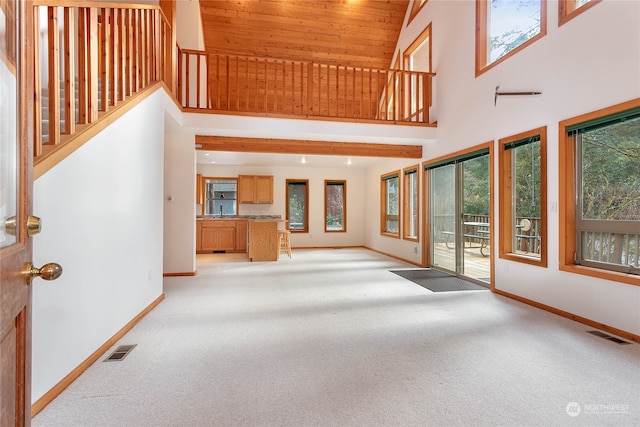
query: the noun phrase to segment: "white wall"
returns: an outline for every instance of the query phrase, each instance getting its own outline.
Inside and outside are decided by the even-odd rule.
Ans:
[[[546,125],[548,129],[548,268],[542,268],[499,259],[493,254],[496,288],[635,334],[640,334],[640,287],[612,282],[559,271],[558,241],[565,236],[559,236],[558,215],[558,122],[566,119],[640,97],[640,2],[604,1],[558,28],[558,2],[548,1],[547,36],[476,78],[475,73],[475,1],[430,0],[420,13],[400,35],[397,50],[403,51],[428,24],[432,22],[433,66],[437,74],[438,112],[437,142],[425,145],[425,159],[433,158],[493,140],[496,151],[498,139]],[[372,226],[378,221],[375,213],[379,205],[379,195],[370,189],[367,194],[367,212],[375,212],[367,221],[367,244],[377,249],[388,248],[406,258],[407,245],[379,237]],[[542,91],[543,95],[532,97],[500,97],[494,107],[494,93],[497,85],[503,91]],[[367,173],[367,185],[382,171],[372,170]],[[391,162],[384,172],[399,168],[401,162]],[[498,214],[497,194],[494,194],[496,218],[492,218],[497,225]],[[494,188],[499,184],[496,172]]]
[[[196,162],[193,136],[180,134],[171,130],[174,126],[167,126],[165,131],[164,208],[164,257],[163,266],[165,274],[178,273],[192,273],[196,271],[195,262],[195,224],[196,208],[195,204],[196,182]],[[167,121],[174,120],[167,116]]]
[[[362,246],[364,241],[364,224],[362,220],[364,216],[364,170],[348,168],[292,167],[236,166],[221,166],[198,164],[198,170],[203,176],[216,177],[236,177],[243,174],[268,175],[274,175],[274,204],[240,204],[238,215],[280,215],[284,220],[286,213],[286,179],[300,179],[309,181],[309,233],[292,233],[291,238],[292,247],[323,247]],[[346,232],[335,232],[325,233],[324,228],[324,179],[346,181],[346,201],[347,221]]]
[[[36,401],[162,294],[163,200],[163,103],[164,91],[157,91],[139,105],[77,150],[34,183],[34,213],[43,219],[42,233],[34,237],[34,264],[39,266],[48,262],[58,262],[63,268],[63,275],[53,283],[36,279],[33,284],[33,372],[32,401]]]

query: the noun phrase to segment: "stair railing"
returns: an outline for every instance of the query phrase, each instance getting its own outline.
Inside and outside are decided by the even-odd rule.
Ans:
[[[35,50],[34,155],[36,164],[84,127],[97,121],[101,114],[108,111],[156,82],[163,81],[171,88],[174,74],[171,69],[171,55],[175,45],[172,39],[171,25],[158,6],[121,4],[100,2],[45,0],[33,0]]]

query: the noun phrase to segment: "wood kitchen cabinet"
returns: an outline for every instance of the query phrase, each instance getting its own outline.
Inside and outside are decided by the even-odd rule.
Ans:
[[[238,175],[238,201],[242,204],[273,204],[274,182],[274,176],[254,175]]]
[[[247,246],[247,220],[196,220],[196,252],[201,253],[209,253],[215,251],[246,252]]]

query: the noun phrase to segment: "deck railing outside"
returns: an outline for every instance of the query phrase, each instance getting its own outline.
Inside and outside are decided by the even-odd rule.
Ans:
[[[60,2],[55,0],[34,0],[35,63],[34,152],[35,159],[52,151],[77,131],[77,126],[90,124],[98,120],[99,113],[107,111],[153,83],[164,80],[169,84],[173,74],[171,57],[174,46],[169,23],[158,6],[116,4],[114,3],[69,1],[70,6],[60,6]]]
[[[210,111],[240,114],[274,116],[294,116],[308,118],[342,119],[356,121],[391,122],[401,124],[429,124],[429,110],[432,98],[431,92],[433,73],[397,70],[383,70],[264,58],[211,54],[198,50],[178,49],[178,98],[183,108],[198,111]]]

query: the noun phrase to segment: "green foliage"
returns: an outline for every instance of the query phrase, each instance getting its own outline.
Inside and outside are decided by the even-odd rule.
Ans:
[[[490,197],[489,166],[489,156],[483,156],[468,160],[463,163],[464,191],[464,213],[472,215],[489,215],[490,207],[489,201]]]
[[[583,218],[588,219],[621,220],[640,220],[640,117],[582,133],[582,198]]]
[[[538,141],[515,148],[513,155],[515,159],[515,217],[540,218],[540,198],[541,186],[540,163],[540,142]]]

